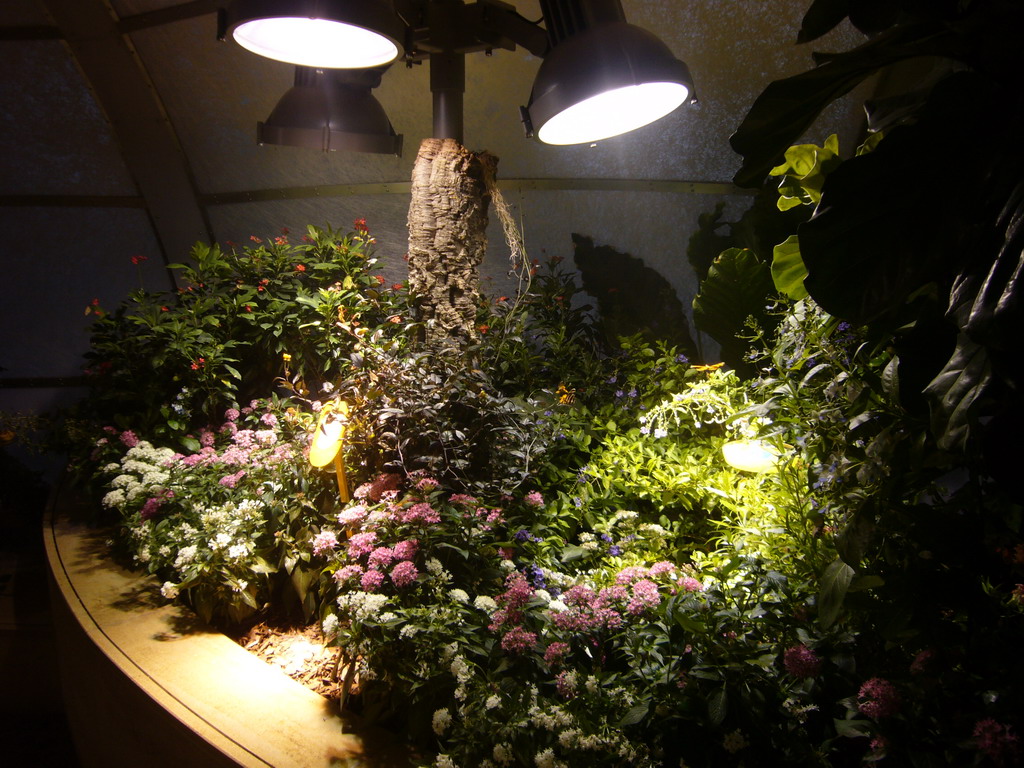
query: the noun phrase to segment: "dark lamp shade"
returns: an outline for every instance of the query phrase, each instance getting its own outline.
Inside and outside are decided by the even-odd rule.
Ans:
[[[652,33],[620,20],[594,26],[561,41],[546,57],[536,77],[527,111],[536,136],[543,143],[559,145],[593,142],[633,130],[661,118],[693,98],[692,78],[686,65],[674,57],[666,45]]]
[[[304,147],[329,151],[343,150],[369,153],[401,155],[403,136],[396,135],[382,106],[372,94],[369,86],[336,82],[335,76],[342,73],[299,70],[296,77],[296,83],[280,100],[266,121],[257,124],[257,143]]]
[[[264,57],[308,67],[349,69],[375,67],[394,61],[401,53],[404,29],[389,0],[234,0],[226,11],[226,28],[239,45]]]

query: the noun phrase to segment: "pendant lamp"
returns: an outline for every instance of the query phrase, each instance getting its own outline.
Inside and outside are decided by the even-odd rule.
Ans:
[[[329,151],[344,150],[371,153],[401,155],[403,137],[396,134],[383,108],[370,91],[380,83],[382,70],[321,70],[296,66],[294,85],[280,100],[266,121],[257,124],[257,143],[304,147]]]
[[[619,0],[542,0],[541,4],[548,30],[551,46],[537,74],[528,106],[522,110],[529,131],[546,144],[563,145],[593,142],[633,130],[665,116],[684,103],[694,100],[692,78],[686,64],[676,58],[662,41],[650,32],[626,22]]]
[[[375,67],[392,62],[401,55],[404,26],[396,14],[391,0],[233,0],[222,13],[220,19],[220,35],[223,39],[229,33],[239,45],[261,56],[298,65],[320,68],[358,68]]]

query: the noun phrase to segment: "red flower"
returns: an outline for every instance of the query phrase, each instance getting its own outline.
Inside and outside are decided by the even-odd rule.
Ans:
[[[297,264],[295,268],[297,272],[305,272],[307,267],[303,264]]]
[[[167,306],[161,306],[161,312],[167,312],[169,311],[169,307]]]
[[[377,281],[379,286],[380,285],[384,285],[386,281],[386,280],[383,275],[378,275],[374,277]]]
[[[502,296],[498,297],[497,302],[500,303],[506,302],[510,299],[509,298],[508,296]]]
[[[262,243],[262,240],[258,237],[254,235],[250,235],[249,239],[253,242],[258,243]]]
[[[148,257],[141,255],[135,255],[131,257],[131,261],[133,265],[138,265],[148,260]]]
[[[485,334],[489,331],[489,325],[484,324],[484,325],[477,326],[480,333]]]
[[[387,319],[389,323],[396,324],[400,322],[401,322],[401,316],[399,315],[395,315],[391,316]]]
[[[368,231],[367,223],[365,218],[360,218],[355,220],[353,226],[356,231],[362,233],[367,233]]]
[[[199,357],[196,361],[191,364],[191,370],[199,370],[205,363],[205,357]]]
[[[286,236],[279,236],[274,238],[277,245],[287,245],[289,241]]]
[[[252,311],[252,305],[246,304],[245,307],[245,311],[251,313]]]
[[[399,291],[403,289],[403,285],[400,283],[395,283],[390,287],[395,291]]]
[[[282,227],[280,231],[282,235],[286,236],[288,235],[290,231],[288,227]]]

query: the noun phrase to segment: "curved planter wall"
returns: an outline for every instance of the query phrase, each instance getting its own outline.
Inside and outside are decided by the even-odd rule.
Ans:
[[[126,571],[105,557],[105,535],[73,521],[63,512],[69,491],[64,487],[46,518],[44,534],[52,581],[53,611],[64,700],[83,768],[231,768],[237,766],[261,768],[395,767],[413,764],[388,733],[360,727],[353,718],[336,714],[336,706],[246,651],[221,634],[202,627],[191,613],[161,599],[154,578]]]

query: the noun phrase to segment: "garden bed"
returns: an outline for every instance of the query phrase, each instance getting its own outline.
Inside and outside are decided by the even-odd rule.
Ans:
[[[75,502],[66,486],[59,491],[43,526],[50,568],[61,677],[68,714],[83,767],[115,768],[119,766],[286,766],[298,768],[333,765],[386,766],[410,765],[410,757],[395,746],[393,735],[362,727],[352,715],[338,715],[336,703],[310,690],[222,635],[202,625],[189,611],[161,600],[155,579],[124,570],[105,556],[107,532],[90,528],[69,513]]]

